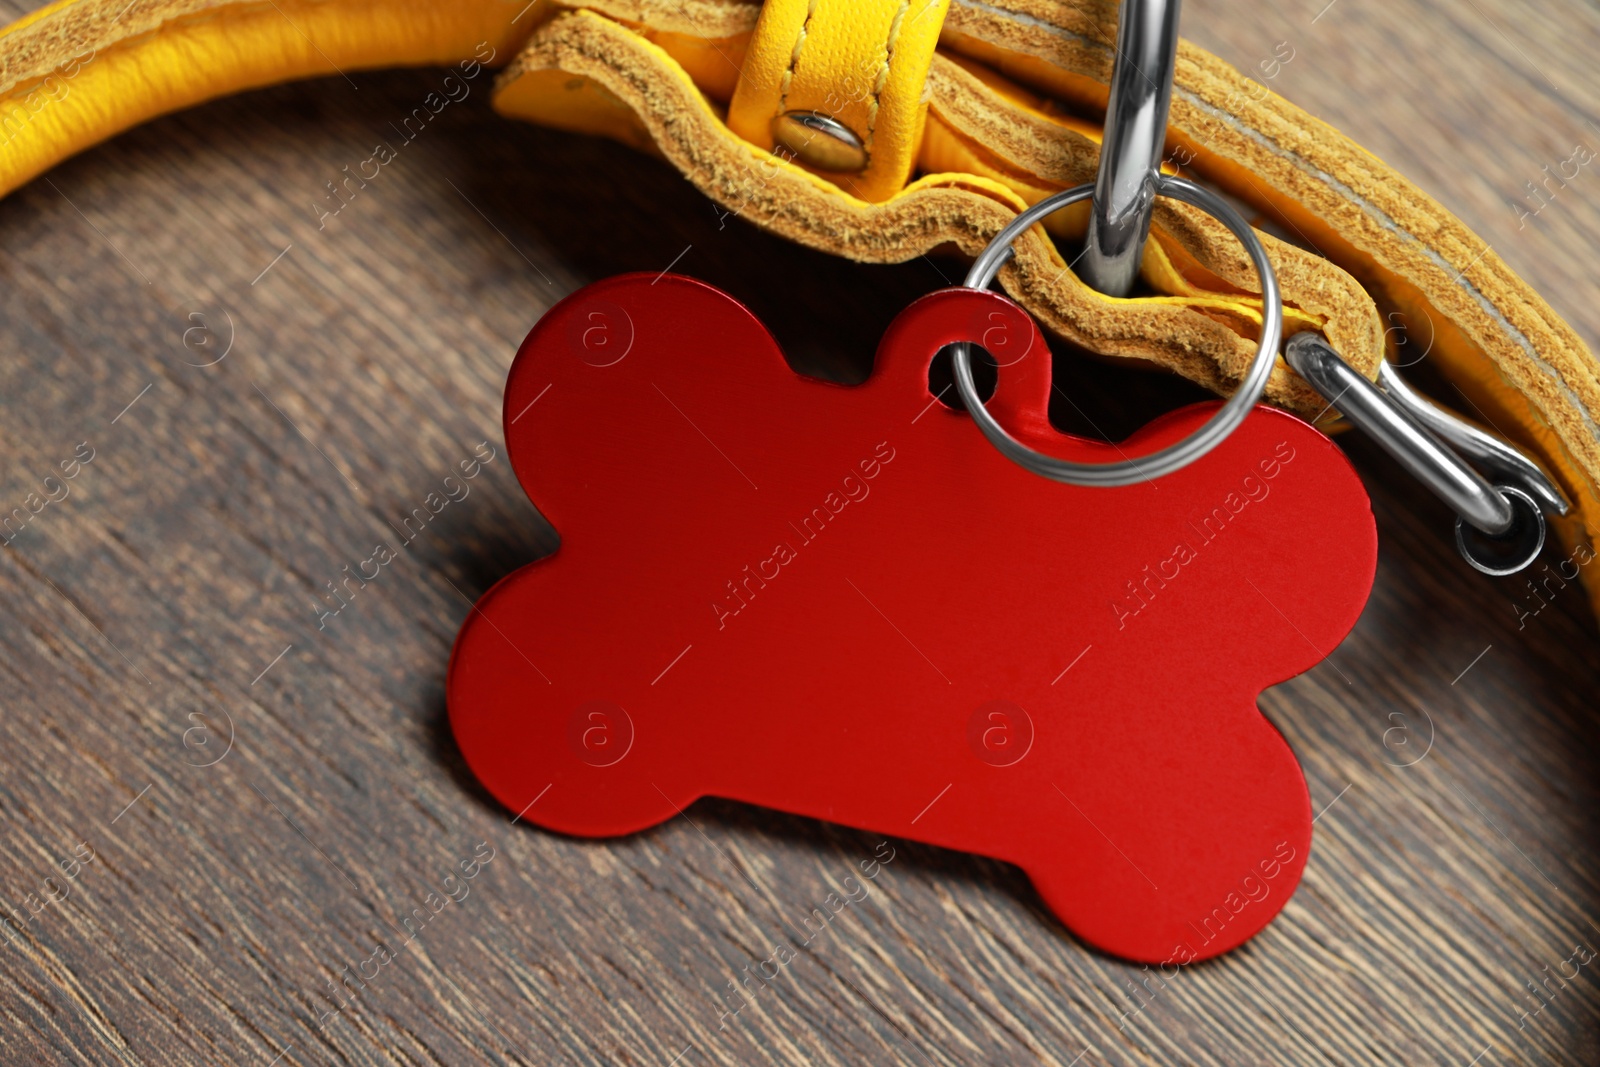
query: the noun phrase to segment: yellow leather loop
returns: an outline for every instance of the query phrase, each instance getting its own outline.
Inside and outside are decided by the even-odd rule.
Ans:
[[[819,112],[841,123],[859,138],[867,153],[867,167],[858,174],[829,173],[809,167],[863,200],[882,203],[904,188],[915,166],[926,113],[925,84],[949,0],[767,0],[757,23],[729,109],[728,125],[738,136],[769,151],[773,146],[772,119],[787,112]]]

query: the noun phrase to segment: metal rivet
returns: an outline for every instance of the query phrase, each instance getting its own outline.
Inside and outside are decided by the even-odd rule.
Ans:
[[[812,111],[793,111],[776,116],[770,126],[776,148],[786,149],[801,161],[820,170],[835,173],[859,173],[867,168],[868,154],[859,137],[847,127],[827,115]]]

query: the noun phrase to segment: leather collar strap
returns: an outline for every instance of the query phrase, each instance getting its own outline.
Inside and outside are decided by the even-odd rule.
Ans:
[[[1104,108],[1115,6],[1096,0],[803,0],[591,0],[531,4],[508,0],[61,0],[0,31],[0,195],[35,177],[69,155],[144,120],[218,96],[286,80],[405,65],[450,65],[479,80],[483,66],[511,63],[494,85],[495,108],[509,116],[613,137],[667,158],[726,212],[810,246],[866,262],[900,262],[950,246],[974,255],[1030,203],[1094,178],[1099,132],[1090,118]],[[1173,162],[1252,206],[1283,292],[1285,333],[1317,330],[1369,378],[1386,350],[1406,335],[1466,395],[1478,415],[1547,463],[1576,508],[1553,528],[1574,553],[1600,536],[1600,367],[1573,330],[1476,235],[1431,198],[1348,139],[1203,50],[1181,41],[1168,135]],[[1200,213],[1158,203],[1141,273],[1156,296],[1109,300],[1078,281],[1049,237],[1081,238],[1083,217],[1064,212],[1021,238],[1000,283],[1053,334],[1097,353],[1143,359],[1228,394],[1251,359],[1262,307],[1251,270],[1232,238]],[[856,176],[820,175],[770,151],[772,118],[785,111],[822,111],[863,141],[868,166]],[[1267,398],[1310,417],[1327,402],[1281,365],[1268,381]],[[1600,569],[1586,569],[1585,581],[1600,594]]]
[[[773,120],[785,114],[815,112],[838,121],[862,143],[868,166],[858,174],[833,173],[812,167],[865,201],[886,201],[906,185],[917,159],[927,107],[924,89],[949,0],[770,0],[762,8],[728,112],[728,128],[747,141],[769,150],[774,147]]]

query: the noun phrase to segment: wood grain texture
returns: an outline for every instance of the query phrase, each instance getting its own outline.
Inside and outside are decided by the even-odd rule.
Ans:
[[[1595,737],[1600,633],[1577,588],[1556,589],[1535,616],[1523,585],[1478,577],[1454,556],[1447,513],[1362,440],[1344,440],[1371,487],[1383,547],[1375,594],[1356,631],[1324,664],[1261,701],[1302,759],[1320,817],[1306,878],[1278,922],[1244,949],[1163,980],[1075,944],[1013,868],[903,842],[881,878],[733,1017],[718,992],[795,938],[791,926],[878,845],[874,836],[711,800],[657,830],[603,844],[565,839],[512,822],[470,779],[445,726],[441,680],[451,641],[473,597],[556,542],[512,479],[498,435],[500,390],[514,348],[545,306],[586,282],[625,270],[676,268],[728,289],[764,317],[800,367],[857,377],[893,312],[957,270],[944,262],[875,269],[831,261],[730,222],[665,166],[607,143],[508,124],[488,111],[483,90],[450,107],[322,231],[312,203],[442,77],[419,71],[337,77],[226,100],[134,130],[0,202],[0,514],[10,513],[86,441],[94,457],[0,552],[0,904],[15,918],[0,943],[0,1059],[7,1063],[671,1064],[1589,1064],[1600,1060],[1600,1002],[1592,964],[1538,1003],[1525,987],[1600,944]],[[1184,32],[1248,70],[1289,40],[1296,55],[1269,84],[1372,148],[1467,220],[1599,348],[1600,171],[1588,168],[1533,219],[1512,207],[1579,143],[1600,149],[1599,12],[1592,5],[1352,0],[1266,7],[1243,0],[1189,0]],[[338,616],[318,628],[319,597],[486,439],[500,457]],[[1066,357],[1075,395],[1113,435],[1193,395],[1185,384]],[[463,898],[434,910],[446,877],[491,850]],[[371,977],[341,1012],[322,993],[364,965]]]

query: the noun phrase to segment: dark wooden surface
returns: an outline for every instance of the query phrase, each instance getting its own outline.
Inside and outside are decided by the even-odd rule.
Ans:
[[[311,204],[441,77],[425,71],[336,77],[219,102],[139,129],[61,167],[0,204],[0,514],[22,504],[82,441],[95,457],[0,553],[0,900],[16,924],[0,942],[0,1059],[7,1063],[1156,1064],[1589,1064],[1600,1060],[1600,1000],[1591,963],[1535,1015],[1526,986],[1600,946],[1595,731],[1600,633],[1579,589],[1567,587],[1518,629],[1519,584],[1477,577],[1453,555],[1447,513],[1359,440],[1346,440],[1371,489],[1383,543],[1377,588],[1358,629],[1327,662],[1261,701],[1302,758],[1319,818],[1306,879],[1278,922],[1244,949],[1161,982],[1073,942],[1010,867],[903,842],[866,901],[852,907],[722,1031],[719,989],[791,938],[787,920],[821,902],[878,838],[709,800],[661,828],[616,842],[580,843],[514,824],[472,781],[448,735],[441,691],[447,652],[472,597],[555,543],[500,458],[337,618],[317,629],[318,596],[485,439],[497,447],[502,378],[520,337],[554,298],[619,270],[678,268],[724,286],[763,314],[800,365],[858,376],[881,326],[952,264],[865,268],[828,260],[718,217],[673,171],[616,146],[499,121],[480,91],[445,113],[322,232]],[[1513,203],[1579,142],[1600,149],[1599,13],[1592,5],[1358,0],[1266,6],[1244,0],[1189,0],[1184,31],[1247,69],[1289,40],[1296,56],[1270,84],[1380,153],[1464,217],[1596,344],[1600,171],[1589,168],[1521,230]],[[459,865],[493,849],[493,859],[365,987],[338,1015],[321,992],[367,960]],[[1117,428],[1191,395],[1180,382],[1070,362],[1080,396],[1131,395]],[[196,312],[216,333],[185,335]]]

